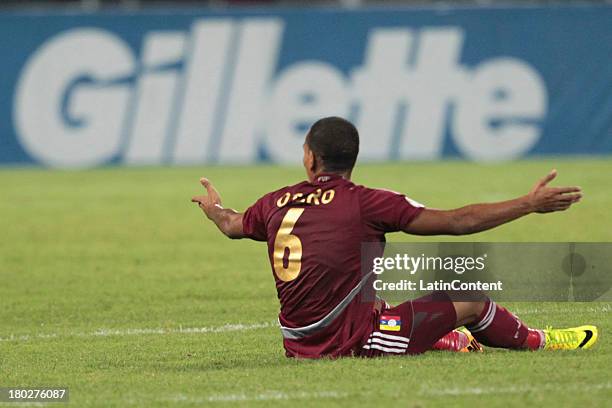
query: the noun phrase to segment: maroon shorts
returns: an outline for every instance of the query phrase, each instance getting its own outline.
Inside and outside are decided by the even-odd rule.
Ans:
[[[439,291],[417,299],[403,303],[395,307],[384,306],[380,313],[376,313],[372,331],[361,348],[359,355],[366,357],[375,357],[385,355],[412,354],[422,353],[428,350],[442,337],[454,329],[456,325],[456,313],[452,302],[446,293]]]

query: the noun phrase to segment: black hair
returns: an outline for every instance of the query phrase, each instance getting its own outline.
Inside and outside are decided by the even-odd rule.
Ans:
[[[326,117],[315,122],[310,129],[306,137],[306,143],[313,152],[316,159],[320,161],[320,165],[323,171],[336,172],[340,172],[351,171],[355,164],[359,150],[359,135],[355,126],[349,121],[339,117]]]

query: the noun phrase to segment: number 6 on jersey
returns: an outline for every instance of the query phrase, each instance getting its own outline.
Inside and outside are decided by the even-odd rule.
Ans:
[[[297,278],[301,269],[302,245],[301,241],[297,236],[292,234],[293,229],[297,221],[304,211],[304,208],[290,208],[282,221],[274,242],[274,251],[273,255],[274,269],[276,276],[283,281],[291,281]],[[285,254],[288,249],[287,263],[285,268]]]

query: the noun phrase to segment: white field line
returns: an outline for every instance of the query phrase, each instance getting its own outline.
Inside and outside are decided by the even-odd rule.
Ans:
[[[227,324],[220,326],[213,327],[165,328],[138,328],[116,329],[99,329],[89,332],[46,333],[22,335],[10,335],[6,337],[0,337],[0,342],[5,341],[27,341],[37,339],[45,339],[63,337],[97,337],[120,336],[147,335],[187,334],[203,334],[233,332],[249,331],[277,326],[277,322],[263,322],[265,323],[247,324],[238,323],[236,324]]]
[[[474,387],[432,388],[422,388],[418,394],[423,397],[450,397],[476,395],[520,394],[534,392],[568,391],[573,392],[593,392],[612,389],[612,382],[577,386],[550,383],[538,385],[526,385],[503,387]],[[335,399],[348,397],[350,393],[334,391],[310,392],[296,392],[266,391],[259,394],[246,394],[242,393],[232,394],[222,394],[200,397],[194,397],[181,394],[164,400],[169,402],[195,404],[234,402],[270,401],[279,400],[318,399]],[[357,395],[373,395],[373,392],[354,394]]]
[[[612,389],[612,382],[586,385],[574,385],[549,383],[537,385],[523,385],[503,387],[464,387],[442,388],[425,388],[421,389],[419,395],[424,396],[435,397],[454,396],[483,395],[508,394],[520,394],[532,392],[552,391],[577,392],[591,392]]]
[[[612,304],[608,303],[600,306],[576,307],[548,308],[544,307],[540,308],[522,309],[520,307],[514,307],[509,310],[516,315],[524,315],[545,313],[548,314],[563,314],[580,312],[597,313],[608,313],[612,312]]]
[[[109,329],[103,328],[90,332],[39,333],[35,334],[15,335],[11,334],[4,337],[0,337],[0,342],[11,341],[28,341],[38,339],[46,339],[62,337],[97,337],[120,336],[145,335],[189,334],[201,334],[248,331],[272,327],[276,327],[279,324],[275,321],[262,323],[248,324],[237,323],[213,327],[171,328],[143,328]],[[595,306],[572,308],[559,308],[549,309],[545,307],[541,308],[529,309],[513,308],[511,311],[518,316],[543,313],[552,314],[564,314],[576,312],[603,313],[608,313],[612,312],[612,304],[606,304],[601,306]]]
[[[242,402],[265,401],[285,400],[314,399],[334,399],[347,397],[348,393],[332,391],[310,392],[293,392],[268,391],[258,394],[223,394],[213,395],[206,397],[192,397],[181,394],[171,398],[166,401],[193,404],[201,404],[215,402],[221,403],[224,402]]]

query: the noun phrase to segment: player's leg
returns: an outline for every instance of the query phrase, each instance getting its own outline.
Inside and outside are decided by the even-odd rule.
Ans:
[[[466,326],[478,341],[487,346],[512,349],[565,349],[588,348],[597,340],[597,328],[593,326],[583,326],[575,328],[556,330],[538,330],[529,328],[514,315],[482,294],[481,300],[461,301],[452,301],[457,298],[457,293],[450,295],[445,292],[434,292],[426,296],[400,304],[396,307],[382,310],[380,320],[364,346],[364,356],[374,356],[386,354],[417,354],[433,349],[436,344],[457,327]],[[467,299],[464,295],[458,299]]]
[[[482,352],[482,347],[467,330],[451,330],[435,342],[430,350],[458,352]],[[392,308],[385,300],[377,296],[375,302],[375,308],[379,313],[386,311],[382,316],[399,318],[399,320],[396,319],[396,326],[393,327],[393,332],[401,330],[401,322],[403,321],[406,327],[412,319],[412,307],[409,302],[396,308]],[[398,320],[400,325],[398,326]]]
[[[378,318],[372,332],[360,351],[359,356],[374,357],[382,355],[415,354],[422,353],[429,350],[443,350],[460,351],[463,347],[459,348],[461,340],[468,344],[469,339],[466,334],[454,330],[457,326],[457,315],[451,298],[444,292],[435,292],[420,298],[405,302],[395,307],[391,307],[385,302],[379,302]],[[480,349],[480,345],[476,341],[473,348]]]
[[[431,350],[436,342],[455,329],[456,315],[453,305],[449,297],[442,292],[437,292],[412,301],[408,301],[392,308],[385,302],[380,302],[381,309],[378,309],[373,329],[357,354],[364,357],[375,357],[386,355],[416,354]]]
[[[483,300],[468,302],[454,301],[453,305],[456,313],[458,326],[465,325],[479,342],[487,346],[512,349],[528,349],[533,350],[544,349],[566,349],[589,348],[597,339],[597,328],[593,326],[583,326],[575,328],[551,330],[541,330],[529,328],[519,319],[505,308],[498,305],[493,301],[485,297]]]
[[[488,298],[478,301],[454,301],[453,305],[457,316],[457,326],[465,325],[479,342],[487,346],[514,349],[521,349],[525,348],[536,349],[543,347],[545,338],[543,331],[530,329],[511,313]]]
[[[457,317],[456,311],[449,295],[444,292],[438,291],[405,303],[397,307],[402,307],[409,308],[411,315],[411,323],[409,332],[410,345],[406,353],[413,354],[417,354],[434,349],[439,350],[443,348],[453,334],[456,327]]]
[[[478,294],[474,297],[469,297],[465,294],[435,292],[429,295],[410,302],[412,306],[412,323],[409,337],[411,345],[408,349],[409,353],[419,353],[430,349],[453,328],[466,326],[478,341],[487,346],[512,349],[568,349],[587,348],[594,344],[598,337],[597,328],[593,326],[583,326],[575,328],[551,330],[541,330],[529,328],[513,314],[506,309],[498,305],[483,294]],[[462,299],[465,301],[455,301],[451,299]]]

